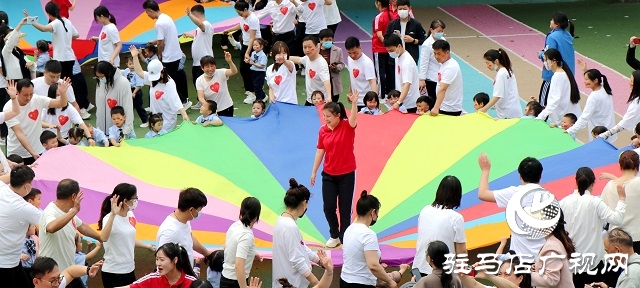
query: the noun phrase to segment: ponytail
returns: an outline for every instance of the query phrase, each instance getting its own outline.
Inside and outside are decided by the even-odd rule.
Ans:
[[[189,255],[184,247],[176,243],[166,243],[159,247],[156,252],[156,256],[161,251],[168,258],[172,261],[177,258],[176,269],[180,270],[179,271],[191,276],[197,278],[192,268],[190,261]]]
[[[509,77],[513,76],[512,75],[512,68],[510,59],[507,53],[501,48],[498,49],[500,55],[499,62],[507,69]]]
[[[100,216],[98,220],[98,231],[101,231],[103,228],[103,218],[108,214],[111,212],[111,200],[115,194],[111,194],[104,199],[101,206]]]
[[[97,18],[100,16],[104,17],[108,17],[110,22],[111,23],[115,25],[116,25],[116,20],[115,18],[105,6],[101,5],[95,8],[93,13],[94,19],[97,23]]]
[[[45,12],[50,15],[54,18],[58,19],[62,24],[64,29],[65,29],[65,32],[69,32],[60,14],[60,9],[57,3],[50,1],[45,6]]]
[[[101,208],[100,216],[98,222],[98,230],[102,230],[103,226],[103,219],[107,214],[111,213],[111,201],[114,196],[118,194],[119,198],[116,204],[119,205],[126,200],[130,200],[137,195],[137,190],[136,186],[128,183],[120,183],[114,187],[112,194],[106,197],[103,201]]]
[[[577,170],[575,178],[579,194],[584,195],[588,188],[592,186],[595,182],[595,175],[593,171],[588,167],[582,167]]]
[[[249,227],[252,221],[254,220],[258,221],[260,216],[261,208],[261,203],[257,198],[253,197],[247,197],[242,201],[240,211],[240,216],[239,218],[241,222],[245,227]]]
[[[596,81],[597,80],[599,85],[603,86],[602,87],[608,95],[612,95],[612,90],[610,86],[606,76],[602,74],[599,70],[595,69],[590,69],[584,72],[584,73],[587,77],[589,79],[592,81]]]
[[[112,24],[117,25],[116,23],[116,19],[111,13],[109,16],[109,20]]]
[[[606,76],[604,75],[602,75],[602,79],[603,79],[602,85],[605,91],[608,95],[612,95],[612,90]]]
[[[325,105],[323,109],[324,110],[326,110],[330,112],[335,116],[340,115],[340,120],[348,119],[344,105],[340,102],[330,102],[326,104]]]

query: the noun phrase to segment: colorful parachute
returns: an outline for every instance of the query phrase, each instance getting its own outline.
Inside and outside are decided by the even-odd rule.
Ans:
[[[100,5],[106,6],[116,18],[124,51],[131,45],[141,46],[154,39],[156,35],[154,29],[155,20],[150,19],[142,8],[142,1],[100,0],[102,1],[76,1],[76,9],[70,13],[70,21],[74,24],[80,35],[79,39],[73,41],[73,47],[77,60],[82,64],[93,59],[97,58],[97,46],[95,42],[90,40],[84,40],[98,35],[102,28],[100,24],[95,22],[93,18],[93,9]],[[202,4],[205,8],[205,15],[214,28],[214,32],[218,33],[238,23],[238,17],[232,5],[219,1]],[[179,34],[194,31],[196,27],[187,16],[185,11],[186,7],[198,4],[191,0],[157,0],[161,11],[174,19]],[[3,3],[0,9],[8,13],[11,23],[15,23],[23,16],[23,9],[27,10],[31,16],[39,16],[39,23],[46,23],[46,15],[43,8],[47,1],[41,0],[24,0],[20,1],[7,1]],[[51,34],[40,32],[31,27],[25,26],[21,31],[27,34],[19,46],[28,54],[32,54],[36,42],[41,39],[51,41]],[[270,23],[270,18],[266,17],[260,23],[265,24]],[[191,39],[181,37],[179,41],[184,42],[192,41]]]
[[[223,246],[226,229],[238,218],[240,202],[249,195],[259,198],[263,206],[261,220],[255,227],[256,244],[261,254],[269,258],[274,223],[278,215],[284,210],[283,197],[292,176],[306,186],[310,177],[321,116],[315,108],[278,103],[270,106],[265,115],[259,119],[225,118],[225,127],[205,127],[184,123],[179,129],[157,138],[128,140],[120,148],[64,147],[49,151],[37,161],[35,187],[43,189],[43,203],[54,200],[56,184],[65,177],[78,180],[86,196],[79,216],[89,223],[97,223],[101,201],[118,183],[127,182],[137,186],[140,202],[136,211],[138,238],[144,241],[155,241],[157,226],[176,208],[179,190],[188,187],[196,187],[208,194],[209,204],[203,209],[203,216],[191,224],[200,242],[213,247]],[[503,211],[492,204],[480,202],[476,196],[480,174],[476,157],[485,151],[493,162],[490,187],[495,189],[520,184],[516,166],[526,156],[540,158],[544,166],[543,184],[560,199],[573,191],[575,170],[582,166],[593,167],[597,174],[602,171],[617,172],[618,150],[605,141],[597,140],[582,146],[559,129],[552,129],[543,123],[532,119],[495,120],[483,114],[471,114],[460,117],[403,115],[397,111],[380,116],[359,115],[355,148],[358,167],[355,194],[367,189],[382,201],[379,221],[373,228],[378,234],[383,251],[383,259],[390,264],[406,263],[414,258],[415,250],[417,216],[423,207],[432,203],[439,181],[446,175],[455,175],[461,180],[464,194],[459,210],[465,218],[467,247],[472,249],[490,245],[509,234]],[[313,194],[306,216],[298,221],[303,236],[310,245],[321,245],[328,237],[328,226],[323,214],[320,184],[310,188]],[[342,264],[341,250],[334,250],[332,255],[336,264]],[[595,190],[600,192],[604,183],[599,182]]]

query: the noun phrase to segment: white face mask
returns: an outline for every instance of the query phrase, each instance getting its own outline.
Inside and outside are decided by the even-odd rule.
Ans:
[[[498,64],[494,63],[493,64],[493,70],[497,72],[499,69],[499,68]]]
[[[138,204],[138,200],[137,199],[133,199],[135,200],[132,200],[132,204],[133,205],[129,206],[129,210],[132,211],[136,209]]]
[[[390,57],[395,59],[396,58],[399,56],[397,52],[389,52],[389,55]]]
[[[544,67],[548,70],[552,70],[551,68],[552,65],[550,60],[546,60],[544,63]]]
[[[409,11],[407,10],[398,10],[398,14],[401,19],[406,19],[409,15]]]
[[[209,73],[204,73],[205,76],[211,78],[214,76],[214,73],[208,74]]]

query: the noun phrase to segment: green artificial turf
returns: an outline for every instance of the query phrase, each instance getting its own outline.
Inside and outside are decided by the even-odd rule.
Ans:
[[[588,1],[557,3],[533,4],[520,4],[492,5],[497,9],[523,23],[545,33],[549,31],[549,22],[554,11],[561,11],[567,14],[573,21],[575,25],[575,35],[579,37],[574,40],[574,44],[576,51],[601,63],[627,76],[633,71],[626,63],[626,52],[630,37],[634,35],[640,36],[637,23],[640,16],[640,3],[612,3],[613,1]]]

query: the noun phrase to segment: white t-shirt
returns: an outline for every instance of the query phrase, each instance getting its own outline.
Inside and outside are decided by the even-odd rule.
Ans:
[[[579,117],[581,116],[581,111],[579,102],[575,104],[570,102],[571,86],[570,81],[567,75],[564,71],[559,72],[555,72],[552,77],[550,84],[547,100],[547,105],[543,111],[539,115],[536,119],[543,120],[549,117],[549,123],[560,125],[564,115],[568,113],[572,113]]]
[[[502,67],[498,71],[495,78],[493,88],[493,97],[498,97],[501,99],[494,105],[497,115],[497,117],[502,119],[519,118],[523,116],[523,111],[520,104],[520,99],[518,91],[516,79],[513,73],[509,77],[509,73],[506,68]]]
[[[545,243],[545,238],[534,240],[527,239],[527,235],[523,235],[515,233],[511,233],[511,237],[510,250],[523,254],[530,254],[534,258],[524,260],[528,262],[533,262],[537,257],[539,251]],[[507,188],[493,191],[493,193],[497,206],[501,208],[506,208],[507,205],[512,196],[520,191],[527,191],[535,189],[544,189],[538,184],[528,183],[528,184],[517,186],[511,186]],[[534,192],[522,198],[522,203],[523,207],[531,206],[533,202]],[[521,224],[521,220],[516,214],[516,220],[519,226]]]
[[[6,68],[6,79],[19,80],[23,78],[22,71],[20,67],[20,59],[13,54],[14,48],[17,47],[20,41],[20,37],[22,34],[19,30],[15,30],[10,32],[7,40],[1,52],[3,57]],[[0,68],[2,65],[0,62]],[[7,87],[6,86],[0,86],[1,87]]]
[[[275,72],[273,71],[274,63],[267,68],[266,75],[269,88],[273,90],[274,95],[276,101],[281,102],[296,104],[298,104],[297,94],[296,89],[296,69],[294,64],[292,71],[289,71],[287,67],[283,63]]]
[[[100,33],[98,37],[99,44],[98,55],[98,61],[110,61],[110,59],[115,50],[116,44],[120,42],[119,32],[115,24],[111,23],[103,26]],[[120,58],[118,54],[114,60],[114,66],[119,68],[120,64]]]
[[[411,85],[409,91],[402,104],[408,109],[417,108],[416,101],[420,95],[419,88],[419,75],[417,65],[411,55],[406,51],[395,59],[395,68],[394,70],[396,74],[395,81],[396,90],[401,91],[404,84],[409,82]]]
[[[599,90],[591,92],[586,101],[585,108],[581,115],[573,126],[567,129],[567,133],[574,136],[587,125],[588,128],[589,141],[593,139],[592,133],[589,132],[596,126],[603,126],[609,129],[613,128],[615,125],[615,115],[613,105],[613,97],[607,94],[602,86]],[[613,143],[616,139],[617,135],[613,135],[606,140]]]
[[[72,61],[76,60],[74,52],[71,45],[73,36],[79,36],[78,32],[71,22],[66,18],[62,18],[62,21],[64,21],[64,26],[66,26],[67,31],[65,31],[65,27],[63,27],[63,23],[58,19],[54,19],[50,24],[53,29],[52,35],[53,51],[53,60],[64,61]]]
[[[281,4],[277,4],[276,1],[269,1],[266,6],[264,10],[271,16],[273,23],[273,33],[280,34],[294,31],[295,25],[294,27],[295,11],[295,7],[290,1],[286,0],[282,0]],[[263,17],[261,14],[261,19],[267,16],[266,12]]]
[[[167,243],[177,243],[183,246],[186,250],[189,256],[189,262],[192,266],[194,262],[193,249],[193,245],[192,230],[189,221],[186,224],[179,221],[170,215],[162,222],[158,230],[156,242],[159,247]]]
[[[348,56],[347,62],[347,66],[350,78],[351,88],[356,90],[359,94],[357,105],[360,106],[366,105],[363,103],[363,99],[367,92],[372,91],[368,80],[376,80],[375,67],[373,61],[366,55],[363,52],[362,55],[359,59],[355,60]]]
[[[3,253],[0,253],[0,268],[14,268],[20,264],[20,259],[21,251],[25,241],[25,237],[29,224],[37,225],[42,212],[27,202],[4,183],[0,183],[0,227],[2,227],[2,233],[0,233],[0,249]]]
[[[627,194],[626,197],[626,204],[630,209],[626,210],[624,214],[624,218],[622,223],[618,225],[610,225],[609,229],[620,228],[624,229],[628,233],[629,233],[632,239],[640,239],[640,209],[638,209],[640,202],[640,182],[640,177],[634,177],[634,178],[624,183]],[[610,209],[616,209],[617,204],[619,199],[617,193],[617,183],[613,181],[609,181],[605,186],[601,195],[602,200]]]
[[[294,220],[289,217],[279,216],[274,226],[273,235],[272,283],[272,287],[282,287],[276,280],[282,278],[287,278],[293,287],[308,287],[309,283],[304,276],[311,272],[311,261],[317,261],[318,257],[305,244],[299,229]]]
[[[435,41],[432,33],[425,41],[421,46],[419,57],[419,67],[420,73],[419,78],[422,80],[429,80],[433,82],[437,82],[438,78],[438,72],[440,68],[441,64],[436,60],[434,55],[432,46]],[[445,41],[445,38],[440,39]]]
[[[311,61],[309,57],[307,56],[302,57],[300,61],[304,67],[305,71],[305,80],[307,96],[307,102],[312,103],[311,96],[313,92],[317,90],[322,91],[325,96],[325,101],[331,97],[331,91],[325,91],[324,82],[330,80],[330,77],[328,65],[326,61],[322,56],[318,55],[315,61]]]
[[[235,266],[236,258],[240,258],[245,259],[245,275],[248,277],[251,271],[252,266],[256,251],[255,250],[254,236],[251,228],[247,227],[239,220],[232,224],[226,232],[223,269],[222,274],[226,279],[237,280],[237,278]]]
[[[203,31],[196,27],[194,39],[192,45],[192,50],[193,66],[200,67],[200,60],[205,56],[214,56],[212,47],[212,39],[214,32],[213,28],[210,22],[205,20],[201,23],[206,29]]]
[[[129,211],[125,217],[116,214],[108,241],[103,243],[105,252],[104,255],[104,263],[101,271],[116,274],[127,274],[135,270],[134,253],[136,234],[136,229],[135,227],[137,222],[135,216],[132,211]],[[108,213],[103,219],[103,228],[108,221],[112,213]]]
[[[305,34],[318,34],[322,30],[327,28],[327,25],[324,13],[324,0],[308,0],[305,2],[298,2],[299,4],[297,10],[301,15],[306,23]]]
[[[32,82],[34,86],[34,95],[48,96],[48,92],[50,85],[48,85],[45,81],[44,76],[42,76],[32,80]],[[66,93],[69,104],[70,103],[76,102],[76,99],[73,87],[69,86]],[[59,84],[63,82],[63,80],[59,79],[57,83]]]
[[[30,102],[26,105],[20,107],[20,114],[13,118],[6,121],[8,128],[7,155],[16,154],[24,158],[28,158],[33,157],[22,145],[11,127],[18,125],[20,125],[21,129],[26,137],[33,151],[38,154],[42,154],[45,150],[40,141],[40,136],[42,132],[41,122],[42,116],[42,110],[48,107],[51,99],[47,97],[34,94]],[[10,101],[5,104],[3,111],[6,112],[12,110],[12,101]]]
[[[78,124],[83,124],[84,122],[79,113],[75,108],[69,105],[63,112],[61,108],[55,108],[55,115],[48,115],[48,109],[43,109],[42,112],[43,116],[42,120],[43,122],[61,126],[60,133],[63,138],[68,138],[68,132],[74,125]],[[55,129],[45,129],[55,133],[58,131]]]
[[[164,40],[164,49],[162,52],[162,62],[167,63],[174,62],[180,60],[182,56],[182,51],[179,43],[176,25],[171,17],[163,13],[158,17],[158,18],[155,24],[155,28],[157,35],[156,40]]]
[[[260,21],[258,17],[257,17],[252,11],[246,19],[241,17],[240,22],[240,27],[242,34],[243,45],[247,46],[251,44],[249,42],[250,40],[250,30],[255,30],[256,31],[254,40],[255,39],[261,38]]]
[[[352,223],[346,230],[344,235],[343,252],[344,262],[340,278],[344,281],[351,284],[360,284],[372,286],[376,286],[376,278],[368,267],[364,252],[369,251],[377,251],[378,260],[381,256],[381,252],[378,243],[378,238],[374,231],[365,225],[360,223]]]
[[[204,96],[206,100],[212,100],[216,102],[218,111],[221,111],[233,106],[233,101],[230,95],[227,84],[228,77],[226,77],[226,71],[229,69],[216,69],[211,80],[206,82],[206,75],[203,74],[196,79],[196,91],[204,91]]]
[[[178,111],[183,108],[183,106],[180,100],[174,80],[170,78],[167,83],[158,82],[154,88],[148,77],[148,72],[144,72],[144,76],[143,80],[145,85],[149,85],[150,87],[149,93],[150,97],[150,108],[152,113],[162,113],[163,123],[162,129],[169,131],[173,130],[176,124],[177,116]]]
[[[53,233],[49,233],[46,228],[49,223],[66,214],[55,205],[55,202],[50,202],[44,210],[40,218],[39,224],[40,228],[39,239],[40,237],[40,256],[44,256],[52,258],[56,261],[59,267],[62,271],[75,264],[74,260],[74,256],[76,252],[76,243],[75,239],[77,227],[81,226],[83,223],[80,218],[76,216],[59,230]]]
[[[339,9],[337,5],[337,1],[333,1],[331,5],[323,5],[324,15],[326,19],[326,25],[332,25],[340,23],[342,19],[341,18]]]
[[[416,248],[416,255],[412,266],[419,269],[421,273],[432,274],[432,268],[428,263],[426,257],[426,252],[430,242],[438,240],[443,242],[448,246],[450,253],[455,253],[455,243],[466,243],[464,220],[463,216],[459,213],[451,209],[444,209],[440,207],[435,207],[428,205],[421,210],[418,220],[418,238]]]
[[[446,91],[444,99],[440,106],[440,110],[450,112],[454,112],[463,111],[462,105],[463,101],[463,81],[460,67],[458,63],[455,59],[451,58],[441,65],[438,75],[436,91],[439,90],[440,83],[448,84],[450,85]]]

